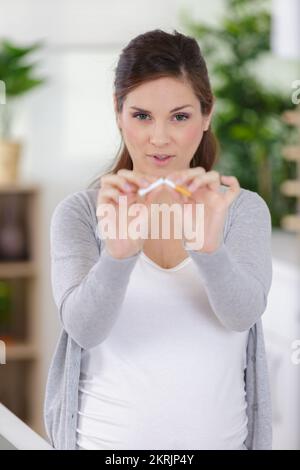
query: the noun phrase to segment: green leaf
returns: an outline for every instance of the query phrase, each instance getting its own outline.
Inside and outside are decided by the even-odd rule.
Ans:
[[[0,50],[1,52],[1,48],[5,54],[6,52],[8,56],[12,58],[20,58],[25,56],[34,51],[39,49],[44,45],[44,41],[41,40],[34,43],[29,46],[25,47],[17,46],[7,39],[3,39],[0,43]]]

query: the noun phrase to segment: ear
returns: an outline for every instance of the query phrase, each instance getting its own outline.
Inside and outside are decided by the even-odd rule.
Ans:
[[[214,111],[215,105],[214,103],[212,107],[212,108],[209,114],[210,115],[205,116],[204,131],[207,131],[211,122],[212,116]]]

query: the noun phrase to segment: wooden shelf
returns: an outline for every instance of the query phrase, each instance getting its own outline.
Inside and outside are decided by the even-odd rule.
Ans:
[[[22,253],[19,260],[13,258],[13,246],[6,241],[11,239],[7,236],[0,238],[0,277],[2,293],[1,304],[3,316],[1,323],[0,338],[5,342],[5,364],[0,367],[0,401],[8,408],[37,432],[43,433],[43,423],[41,398],[43,393],[41,389],[40,358],[40,307],[38,303],[40,288],[39,284],[40,236],[40,188],[38,184],[20,183],[4,186],[0,184],[0,234],[12,221],[18,228],[20,233],[24,234]],[[10,253],[12,260],[7,259]],[[8,251],[4,243],[8,243]]]
[[[296,180],[286,180],[281,184],[280,189],[283,194],[290,197],[300,197],[300,181]]]
[[[300,216],[296,215],[287,215],[283,217],[281,221],[281,227],[286,230],[300,233]]]
[[[299,106],[295,109],[297,110],[293,110],[285,111],[282,115],[282,117],[283,121],[287,123],[292,125],[299,126],[300,128],[300,106]]]
[[[29,261],[12,262],[0,261],[0,278],[8,278],[27,277],[31,277],[36,276],[38,272],[38,268],[35,262]]]
[[[12,184],[6,185],[0,184],[0,197],[1,195],[17,193],[22,194],[27,194],[34,193],[40,190],[40,186],[38,184],[26,183],[15,183],[17,184]]]
[[[21,343],[17,343],[12,345],[8,345],[6,349],[6,359],[7,361],[28,360],[36,359],[38,356],[38,349],[35,345],[31,344]]]
[[[298,145],[294,145],[296,146],[288,146],[283,148],[282,153],[285,159],[291,161],[300,161],[300,146]]]
[[[295,144],[285,146],[282,150],[283,159],[296,162],[297,176],[295,180],[285,180],[280,186],[281,193],[287,197],[292,197],[297,198],[297,205],[299,209],[300,201],[300,143],[298,137],[298,142]],[[300,234],[300,216],[298,208],[295,214],[288,214],[283,217],[281,221],[281,227],[286,230]],[[300,136],[300,104],[293,110],[286,111],[282,115],[282,120],[288,124],[296,127],[299,138]]]

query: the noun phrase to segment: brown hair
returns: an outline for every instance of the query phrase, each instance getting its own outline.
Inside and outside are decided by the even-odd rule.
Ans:
[[[210,113],[214,101],[207,70],[206,64],[197,41],[193,38],[182,34],[175,30],[170,34],[159,29],[155,29],[139,35],[132,39],[122,51],[115,70],[114,89],[116,97],[116,105],[118,113],[122,111],[123,102],[127,94],[140,85],[150,80],[165,77],[171,77],[188,80],[200,102],[202,114],[206,115]],[[190,163],[190,168],[201,166],[207,171],[211,170],[216,161],[219,148],[218,142],[209,125],[208,130],[204,132],[200,143]],[[133,170],[133,163],[127,148],[122,139],[114,164],[107,171],[114,174],[121,169]],[[88,187],[99,187],[101,175],[98,175]]]

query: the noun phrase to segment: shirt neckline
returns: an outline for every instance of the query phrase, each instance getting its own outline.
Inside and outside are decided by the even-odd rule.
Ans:
[[[156,263],[145,254],[144,251],[140,251],[142,252],[140,253],[144,260],[153,266],[162,271],[168,272],[175,271],[179,270],[189,262],[191,261],[191,257],[189,256],[181,262],[175,266],[171,268],[164,268],[159,265]]]

